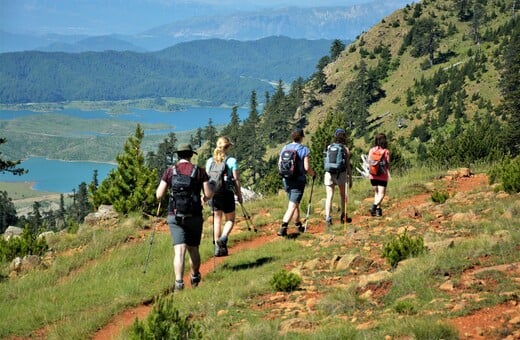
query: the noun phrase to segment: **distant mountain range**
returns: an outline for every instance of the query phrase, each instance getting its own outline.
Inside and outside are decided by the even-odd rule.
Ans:
[[[214,39],[202,40],[181,43],[160,51],[141,53],[126,51],[114,51],[73,53],[33,51],[0,53],[0,103],[57,102],[80,100],[96,101],[166,97],[172,97],[198,100],[210,105],[233,104],[243,105],[247,103],[253,90],[263,99],[264,93],[273,90],[272,83],[280,80],[289,83],[299,77],[306,78],[316,71],[316,66],[322,57],[329,54],[332,40],[310,40],[281,37],[270,37],[252,41],[245,41]]]
[[[232,39],[244,41],[255,40],[270,36],[282,35],[297,39],[329,39],[352,40],[362,32],[368,29],[387,15],[396,10],[405,6],[410,0],[390,0],[343,7],[288,8],[241,13],[229,15],[221,15],[198,17],[162,25],[135,35],[127,35],[113,34],[93,37],[84,35],[68,35],[50,34],[40,35],[18,34],[0,31],[0,52],[6,52],[30,50],[71,52],[98,51],[114,50],[119,51],[157,51],[185,41],[214,38],[223,39]]]

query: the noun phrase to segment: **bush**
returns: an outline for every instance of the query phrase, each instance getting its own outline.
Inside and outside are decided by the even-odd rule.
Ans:
[[[417,237],[409,237],[406,232],[401,235],[394,238],[388,242],[384,244],[382,257],[387,259],[392,268],[395,268],[399,262],[405,259],[419,255],[425,253],[426,249],[423,238],[419,236]]]
[[[302,281],[301,277],[291,272],[287,272],[287,271],[282,269],[274,274],[269,283],[277,291],[291,292],[296,289]]]
[[[506,158],[492,168],[489,173],[489,180],[490,184],[500,183],[497,189],[506,191],[511,194],[520,192],[520,155],[515,158]]]
[[[433,202],[438,203],[443,203],[449,198],[449,194],[447,191],[441,190],[434,190],[431,195],[431,198]]]
[[[17,257],[23,257],[26,255],[36,255],[41,256],[48,250],[48,246],[46,242],[45,238],[37,238],[36,234],[32,232],[30,227],[25,227],[21,236],[12,238],[8,241],[3,238],[0,238],[0,262],[8,262]]]
[[[140,321],[136,318],[130,330],[130,339],[202,339],[202,332],[199,325],[191,322],[189,316],[181,317],[178,310],[174,306],[174,302],[173,298],[159,298],[152,311],[145,321]]]

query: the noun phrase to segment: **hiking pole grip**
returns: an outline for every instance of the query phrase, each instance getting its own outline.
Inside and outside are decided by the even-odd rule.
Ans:
[[[143,274],[145,274],[149,260],[150,255],[153,242],[156,228],[156,223],[157,225],[156,219],[158,218],[160,210],[161,204],[160,200],[159,202],[156,215],[155,220],[153,223],[153,228],[149,243],[149,246],[145,262],[143,270]]]

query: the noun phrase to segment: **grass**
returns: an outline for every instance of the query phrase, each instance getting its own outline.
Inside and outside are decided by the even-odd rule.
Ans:
[[[394,337],[411,337],[419,339],[456,339],[456,331],[445,322],[447,318],[506,301],[509,297],[503,293],[518,290],[518,283],[505,273],[494,270],[479,273],[476,279],[488,285],[468,285],[465,292],[482,296],[482,300],[461,301],[462,310],[453,313],[447,308],[464,282],[462,275],[474,266],[492,266],[520,261],[518,246],[520,239],[518,215],[512,214],[510,218],[501,218],[507,212],[519,209],[514,196],[498,196],[489,186],[480,191],[453,197],[438,206],[448,210],[447,215],[466,210],[467,198],[475,197],[474,211],[480,218],[470,223],[454,223],[447,219],[441,225],[442,233],[430,226],[438,217],[418,219],[400,218],[391,215],[382,221],[372,219],[351,225],[345,231],[341,225],[334,225],[334,234],[304,234],[295,239],[286,240],[278,238],[261,246],[234,253],[204,277],[200,289],[187,289],[173,297],[181,315],[192,315],[192,320],[200,324],[206,338],[219,339],[274,338],[295,339],[354,339]],[[57,234],[47,240],[54,253],[46,268],[29,272],[15,279],[7,279],[6,266],[2,267],[0,289],[0,337],[33,337],[43,328],[48,339],[85,339],[122,311],[161,294],[173,283],[172,257],[173,253],[169,233],[156,233],[145,275],[143,266],[149,245],[149,235],[142,237],[142,229],[150,225],[150,221],[138,216],[131,216],[113,228],[83,228],[76,234]],[[401,262],[393,272],[381,256],[382,245],[402,228],[410,228],[409,233],[425,236],[426,243],[464,236],[452,246]],[[230,245],[263,234],[273,235],[286,207],[286,196],[281,194],[260,201],[244,203],[259,233],[247,232],[243,218],[236,227]],[[390,206],[412,195],[429,193],[425,183],[434,181],[442,175],[440,171],[417,169],[392,178],[385,203]],[[356,180],[350,197],[349,214],[365,214],[372,194],[367,180]],[[299,288],[290,293],[275,292],[270,284],[273,274],[283,269],[297,273],[304,279]],[[369,266],[334,270],[330,264],[338,256],[358,256],[376,261]],[[322,202],[325,192],[322,184],[315,183],[310,226],[322,219]],[[381,282],[359,289],[359,276],[387,269],[392,275]],[[211,226],[205,226],[201,248],[202,261],[210,260],[213,252]],[[438,288],[448,277],[454,284],[455,292],[444,291]],[[306,325],[304,329],[290,327],[295,320]],[[119,337],[123,339],[129,337],[127,328]],[[307,202],[309,189],[303,199]]]

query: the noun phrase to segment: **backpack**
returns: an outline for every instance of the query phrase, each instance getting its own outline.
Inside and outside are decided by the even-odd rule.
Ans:
[[[218,192],[222,192],[226,190],[233,190],[233,186],[234,184],[232,180],[228,175],[228,167],[226,163],[228,158],[227,156],[221,163],[217,163],[214,159],[211,163],[209,167],[207,172],[209,177],[209,183],[214,193]]]
[[[200,195],[197,191],[196,178],[198,167],[194,165],[190,175],[178,174],[174,165],[171,187],[171,199],[170,203],[172,204],[171,209],[178,216],[191,216],[201,211]]]
[[[369,171],[371,175],[375,176],[379,176],[385,174],[386,170],[385,171],[385,166],[386,164],[384,156],[385,152],[385,149],[379,148],[378,148],[373,151],[368,163],[369,163]]]
[[[346,171],[346,157],[345,148],[340,144],[334,143],[329,145],[325,154],[324,163],[324,170],[332,174],[338,174],[342,172]]]
[[[298,155],[298,151],[301,145],[296,148],[289,148],[287,144],[282,150],[280,155],[280,159],[278,171],[280,175],[284,178],[291,178],[296,177],[301,174],[300,167],[299,163],[300,159]]]

